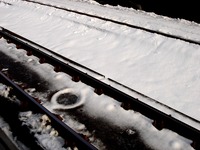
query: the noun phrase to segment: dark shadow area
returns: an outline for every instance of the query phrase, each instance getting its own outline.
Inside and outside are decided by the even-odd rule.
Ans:
[[[13,137],[24,144],[28,149],[33,150],[43,150],[43,148],[38,144],[36,139],[32,134],[30,131],[30,129],[19,120],[18,116],[20,109],[20,108],[19,104],[4,97],[0,96],[0,115],[4,120],[5,122],[9,124],[10,130],[12,131]],[[9,149],[4,149],[7,150]]]
[[[84,124],[86,126],[87,130],[91,132],[94,136],[96,138],[101,139],[101,140],[104,144],[106,148],[106,150],[151,150],[153,149],[146,145],[145,145],[140,137],[139,133],[133,129],[131,129],[131,130],[133,133],[128,132],[131,131],[129,130],[122,129],[114,125],[107,122],[102,118],[92,118],[86,115],[84,111],[83,112],[81,108],[80,109],[62,110],[56,110],[58,111],[65,112],[73,118],[79,122]],[[86,140],[87,138],[87,137],[83,135],[82,135]]]
[[[118,5],[122,6],[136,9],[140,9],[147,12],[153,12],[156,14],[166,16],[173,18],[176,18],[183,19],[200,23],[200,10],[198,7],[198,1],[193,0],[189,1],[173,1],[151,0],[94,0],[101,4],[109,4],[114,6]]]
[[[24,83],[23,84],[24,88],[33,88],[33,87],[39,91],[45,91],[48,89],[49,85],[50,84],[41,77],[34,71],[30,69],[23,63],[17,61],[8,56],[2,52],[0,52],[0,69],[6,69],[8,70],[4,71],[9,77],[15,81]]]

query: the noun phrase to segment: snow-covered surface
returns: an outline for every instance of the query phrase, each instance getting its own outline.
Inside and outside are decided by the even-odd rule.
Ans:
[[[94,93],[94,89],[86,85],[81,82],[72,82],[71,77],[63,73],[56,73],[53,69],[53,67],[48,64],[40,64],[39,59],[33,56],[27,56],[24,50],[20,49],[17,50],[14,44],[7,44],[3,37],[0,41],[0,50],[4,53],[17,61],[27,65],[30,69],[37,70],[37,73],[50,83],[48,86],[49,90],[44,93],[38,93],[33,90],[28,90],[30,95],[36,96],[38,94],[42,100],[42,105],[49,109],[52,113],[58,113],[57,109],[65,109],[54,102],[56,101],[48,100],[47,98],[50,91],[53,91],[66,88],[69,89],[73,89],[76,93],[78,92],[79,96],[84,103],[81,108],[82,109],[82,113],[87,115],[88,117],[98,119],[102,119],[107,123],[113,126],[118,127],[126,131],[131,131],[131,133],[138,132],[144,143],[149,146],[153,149],[167,150],[169,149],[173,150],[182,149],[192,150],[193,148],[191,146],[192,141],[181,136],[167,129],[158,130],[152,125],[152,121],[139,113],[132,110],[125,110],[121,107],[120,103],[113,99],[107,96],[103,95],[100,96]],[[26,124],[30,126],[32,131],[43,146],[49,149],[57,147],[62,149],[63,139],[59,137],[52,137],[51,134],[55,135],[55,132],[51,133],[52,129],[51,127],[44,127],[41,122],[37,121],[43,116],[40,114],[32,114],[32,112],[25,112],[20,114],[20,119]],[[92,133],[88,132],[87,128],[82,124],[73,119],[70,115],[63,114],[63,121],[72,128],[79,133],[83,133],[88,136],[93,144],[99,149],[104,149],[105,147],[99,139],[93,137]],[[3,84],[0,88],[5,89]],[[36,134],[40,132],[43,134]],[[47,119],[43,119],[44,121]]]
[[[200,93],[200,46],[179,40],[151,33],[106,21],[66,11],[18,0],[2,0],[0,3],[0,26],[13,31],[31,40],[87,67],[106,76],[101,78],[102,81],[111,84],[115,85],[106,79],[110,78],[128,87],[146,95],[166,105],[200,121],[200,103],[199,99]],[[178,36],[198,41],[200,41],[200,25],[196,23],[178,19],[173,19],[153,14],[120,7],[102,6],[92,1],[83,1],[43,0],[42,2],[82,12],[112,19]],[[123,127],[123,123],[126,122],[126,127],[134,125],[135,129],[141,131],[142,136],[149,145],[156,145],[156,148],[167,149],[177,149],[182,147],[190,149],[190,145],[181,144],[174,143],[175,138],[181,139],[169,131],[163,130],[159,132],[151,126],[151,121],[144,117],[132,111],[124,111],[114,100],[102,101],[102,99],[110,99],[105,96],[96,96],[94,99],[85,95],[93,95],[93,89],[86,89],[84,85],[66,85],[62,83],[70,83],[61,81],[56,84],[52,83],[52,88],[59,89],[66,87],[75,87],[82,91],[85,99],[84,104],[84,110],[87,114],[91,111],[100,118],[102,117],[113,123]],[[55,80],[65,78],[67,75],[59,74],[54,76]],[[168,140],[165,144],[160,141],[159,145],[155,144],[158,139]],[[53,72],[52,67],[44,65],[49,72]],[[57,107],[55,105],[45,104],[49,109]],[[97,99],[100,103],[98,109],[94,107]],[[54,77],[46,76],[50,73],[45,73],[45,77],[51,79]],[[33,68],[37,68],[37,63],[33,63]],[[124,118],[121,120],[116,120],[116,114],[118,118]],[[32,63],[32,59],[29,59],[28,63]],[[106,113],[101,113],[103,108]],[[136,119],[143,123],[137,123]],[[43,72],[39,68],[38,72]],[[200,128],[198,124],[195,128]],[[23,58],[16,56],[12,56],[18,58]],[[162,109],[159,105],[158,109]],[[150,136],[155,135],[155,137]]]

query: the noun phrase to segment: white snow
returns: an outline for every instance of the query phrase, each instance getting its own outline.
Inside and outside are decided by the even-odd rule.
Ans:
[[[16,50],[15,45],[11,44],[6,44],[4,39],[0,39],[0,47],[1,51],[15,59],[26,64],[30,68],[38,71],[38,73],[49,81],[49,89],[52,91],[56,89],[61,89],[65,88],[72,89],[79,92],[80,97],[84,97],[85,101],[81,109],[83,114],[87,114],[90,118],[102,119],[108,123],[125,130],[133,130],[139,132],[143,142],[154,149],[175,149],[173,150],[182,149],[193,149],[190,145],[192,141],[166,129],[159,131],[152,125],[152,121],[139,113],[132,110],[125,111],[120,105],[120,103],[111,98],[104,95],[100,96],[94,93],[94,89],[80,82],[72,82],[71,77],[63,73],[58,73],[54,72],[51,66],[47,64],[40,64],[39,66],[38,58],[31,56],[32,60],[31,62],[29,56],[25,56],[24,50],[20,49]],[[42,124],[37,121],[39,118],[34,116],[40,116],[40,114],[34,115],[30,112],[20,113],[21,119],[28,125],[29,123],[32,127],[32,132],[36,133],[35,135],[44,147],[50,149],[51,145],[57,147],[62,147],[62,144],[58,144],[60,140],[59,139],[50,137],[46,135],[47,133],[51,134],[48,127],[44,128]],[[100,149],[104,149],[104,145],[102,143],[99,139],[94,139],[92,133],[88,132],[87,128],[82,124],[78,122],[65,113],[62,117],[64,118],[64,122],[76,131],[83,134],[88,136],[93,144]],[[49,109],[52,113],[59,113],[54,109],[65,109],[51,101],[44,99],[42,105]],[[38,130],[45,134],[39,135],[37,134]],[[37,94],[42,97],[41,93]],[[28,92],[34,91],[33,89]],[[62,93],[65,90],[61,90]],[[159,143],[157,142],[159,139]],[[59,78],[56,77],[59,76]]]
[[[10,88],[0,83],[0,95],[4,97],[8,97],[10,89]]]
[[[87,67],[106,76],[101,78],[102,81],[114,86],[116,85],[107,79],[109,78],[150,97],[165,105],[170,107],[200,121],[200,101],[198,100],[200,95],[200,46],[179,40],[151,33],[106,21],[70,12],[23,1],[19,0],[2,0],[0,3],[0,26],[13,31],[31,40]],[[156,149],[192,149],[190,145],[191,141],[165,129],[161,131],[156,130],[150,123],[153,122],[140,114],[133,111],[126,111],[121,108],[119,103],[114,100],[103,95],[99,96],[95,95],[92,88],[87,87],[81,83],[70,83],[71,79],[68,75],[54,72],[52,66],[45,64],[39,64],[37,58],[24,56],[23,50],[17,51],[12,51],[16,48],[11,45],[5,45],[5,41],[1,39],[0,49],[14,58],[26,62],[30,68],[35,69],[47,79],[52,82],[50,89],[65,89],[63,88],[76,89],[84,97],[83,106],[83,111],[92,117],[103,118],[108,122],[121,127],[134,129],[140,132],[143,139],[146,143]],[[69,9],[96,15],[162,32],[197,41],[200,41],[200,25],[194,22],[178,19],[173,19],[151,13],[148,13],[120,7],[102,6],[92,1],[80,1],[43,0],[42,2]],[[180,119],[181,117],[174,112],[169,111],[153,101],[145,99],[145,101],[154,107],[161,109]],[[61,108],[53,102],[43,103],[51,112],[56,107]],[[200,129],[199,124],[192,123],[190,124]],[[132,95],[136,94],[125,89],[128,94]],[[9,47],[9,51],[2,50]],[[121,90],[124,87],[117,85]],[[87,73],[90,74],[88,70],[83,70]],[[96,104],[97,100],[99,104],[97,108]],[[184,120],[186,123],[191,121]],[[160,142],[157,144],[158,138]]]

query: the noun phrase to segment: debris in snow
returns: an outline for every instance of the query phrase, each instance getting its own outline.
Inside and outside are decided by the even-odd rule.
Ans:
[[[61,137],[60,137],[58,133],[50,124],[51,121],[50,120],[46,115],[38,114],[34,114],[30,111],[26,111],[28,112],[20,112],[19,117],[19,118],[23,123],[24,124],[30,128],[30,130],[38,140],[43,147],[49,150],[63,150],[67,148],[63,148],[64,144],[65,144],[65,140]]]
[[[0,84],[0,95],[4,97],[8,97],[10,90],[11,89],[7,86],[1,83]]]

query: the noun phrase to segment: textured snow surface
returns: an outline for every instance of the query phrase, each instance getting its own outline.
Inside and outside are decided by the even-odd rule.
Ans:
[[[104,75],[101,79],[104,82],[111,83],[106,79],[110,78],[128,87],[146,95],[166,105],[200,121],[200,103],[199,99],[200,93],[200,46],[179,40],[151,33],[106,21],[70,12],[23,1],[19,0],[2,0],[0,3],[0,26],[4,27],[48,48],[97,72]],[[68,77],[62,73],[51,76],[47,76],[54,71],[52,67],[44,64],[43,69],[39,69],[38,61],[34,62],[34,58],[28,58],[27,62],[33,70],[37,68],[38,72],[50,81],[56,81],[51,84],[49,88],[56,89],[60,89],[69,88],[76,89],[75,92],[80,92],[84,99],[83,110],[92,117],[97,116],[121,127],[133,127],[140,132],[145,142],[149,145],[154,146],[156,145],[155,149],[192,149],[189,144],[192,142],[182,138],[166,130],[158,131],[151,125],[151,121],[137,113],[123,110],[117,102],[105,96],[97,96],[93,94],[93,89],[86,88],[85,85],[70,84]],[[120,7],[102,6],[92,1],[79,1],[43,0],[42,2],[69,9],[109,18],[115,20],[182,37],[197,41],[200,41],[200,25],[194,22],[190,22],[185,20],[173,19],[151,13],[147,13],[130,9]],[[53,111],[54,108],[59,107],[53,102],[43,104]],[[5,52],[17,59],[23,58],[13,52]],[[7,47],[12,51],[13,47],[0,45],[1,51]],[[96,101],[101,102],[96,108]],[[0,43],[5,43],[2,38]],[[47,68],[46,72],[42,71]],[[139,124],[136,120],[139,120]]]
[[[89,118],[103,119],[106,123],[110,124],[115,127],[118,127],[125,131],[138,132],[141,138],[145,144],[154,149],[159,149],[163,150],[172,149],[172,150],[183,149],[191,150],[194,149],[190,145],[192,141],[181,136],[167,129],[164,129],[160,131],[155,128],[152,124],[152,120],[149,119],[139,113],[132,110],[125,110],[121,107],[120,103],[111,98],[104,95],[100,96],[94,93],[94,89],[80,82],[76,83],[71,81],[71,77],[63,73],[57,73],[53,71],[53,67],[48,64],[39,64],[39,59],[33,56],[27,56],[24,50],[20,49],[16,49],[15,45],[6,43],[5,39],[0,39],[0,50],[4,53],[17,61],[22,62],[27,65],[30,69],[37,70],[37,73],[49,82],[49,89],[46,93],[47,95],[50,91],[54,91],[57,89],[61,89],[60,93],[67,92],[72,92],[78,94],[84,103],[81,105],[82,114],[85,114]],[[24,123],[30,127],[35,136],[45,148],[50,149],[54,148],[58,149],[62,149],[63,139],[57,136],[57,133],[49,126],[45,126],[45,120],[49,119],[39,114],[32,114],[32,112],[24,112],[20,114],[20,118]],[[104,145],[100,139],[95,139],[91,133],[87,129],[84,125],[78,122],[73,118],[66,114],[63,114],[64,122],[68,125],[73,129],[78,132],[88,136],[93,144],[100,149],[104,149]],[[57,94],[55,94],[50,101],[43,95],[40,93],[34,93],[34,89],[28,89],[30,95],[31,94],[40,95],[42,101],[43,99],[42,105],[54,113],[59,113],[55,110],[60,109],[68,109],[68,108],[60,106],[60,104],[56,104],[53,97]],[[3,90],[4,86],[3,84],[0,88]],[[40,118],[42,118],[42,123]]]

